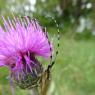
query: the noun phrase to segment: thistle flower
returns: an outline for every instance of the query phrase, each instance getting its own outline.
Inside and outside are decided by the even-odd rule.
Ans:
[[[40,83],[40,77],[43,71],[43,69],[42,64],[38,61],[37,56],[42,56],[44,58],[49,58],[50,54],[51,56],[50,45],[48,41],[48,38],[47,38],[45,33],[44,33],[42,28],[36,20],[31,20],[27,17],[20,19],[14,17],[11,21],[10,19],[5,20],[4,16],[3,19],[4,23],[4,27],[3,29],[0,25],[0,66],[3,66],[8,67],[11,73],[11,79],[20,87],[24,89],[29,88],[31,88],[36,85],[39,81]]]

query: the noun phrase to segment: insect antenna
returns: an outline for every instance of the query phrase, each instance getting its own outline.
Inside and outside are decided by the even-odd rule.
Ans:
[[[51,19],[55,24],[57,28],[57,48],[55,52],[55,56],[53,53],[54,51],[52,49],[50,41],[48,40],[48,42],[50,46],[51,55],[50,56],[50,64],[48,66],[46,71],[47,71],[49,74],[51,69],[55,63],[57,56],[59,52],[59,48],[60,34],[59,25],[58,24],[54,17],[48,15],[48,16],[45,17],[47,18],[51,18]],[[48,38],[48,36],[47,31],[46,34],[47,40]],[[46,27],[45,30],[46,31]]]

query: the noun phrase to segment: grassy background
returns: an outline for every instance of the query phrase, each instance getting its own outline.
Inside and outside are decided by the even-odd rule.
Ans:
[[[95,40],[90,39],[88,40],[77,40],[72,37],[65,35],[67,34],[62,34],[61,37],[59,51],[59,55],[58,55],[56,63],[52,70],[52,79],[51,86],[49,91],[49,95],[95,95],[95,62]],[[9,82],[7,78],[8,74],[8,70],[5,68],[0,68],[0,95],[11,95],[10,91]],[[15,88],[15,95],[29,95],[27,91],[20,90],[19,88]],[[55,41],[54,41],[55,43],[57,42]]]

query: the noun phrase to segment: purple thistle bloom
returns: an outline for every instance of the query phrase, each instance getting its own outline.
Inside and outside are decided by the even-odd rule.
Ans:
[[[0,66],[5,66],[9,68],[11,72],[11,79],[19,86],[24,89],[29,88],[36,85],[34,84],[40,81],[40,76],[43,71],[43,68],[41,63],[37,60],[36,56],[41,56],[48,59],[51,54],[50,47],[50,43],[49,45],[48,39],[43,31],[42,27],[40,26],[36,20],[31,20],[27,17],[20,19],[14,17],[12,20],[8,19],[9,20],[5,20],[5,18],[3,18],[4,23],[4,27],[3,29],[0,25]]]

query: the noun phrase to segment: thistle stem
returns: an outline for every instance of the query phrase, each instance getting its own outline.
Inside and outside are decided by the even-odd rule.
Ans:
[[[38,87],[32,88],[32,89],[29,94],[30,95],[47,95],[48,89],[50,82],[49,80],[45,80],[43,85],[43,82],[40,87]]]
[[[48,90],[50,83],[49,75],[46,71],[43,75],[40,88],[41,90],[40,91],[40,95],[47,95]]]

